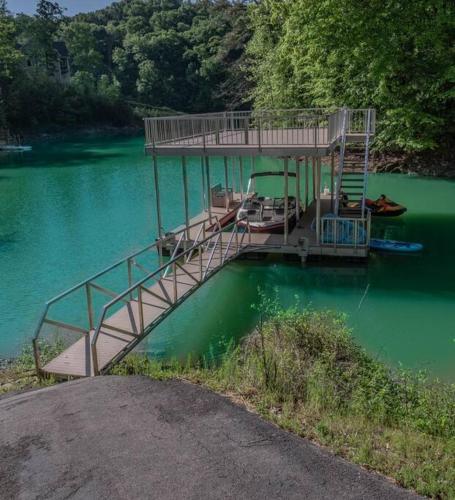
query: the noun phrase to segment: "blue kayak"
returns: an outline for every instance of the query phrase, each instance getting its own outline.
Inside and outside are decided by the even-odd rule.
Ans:
[[[393,252],[418,252],[423,249],[423,245],[419,243],[405,242],[397,241],[393,240],[371,239],[370,242],[370,248],[376,250],[388,251]]]

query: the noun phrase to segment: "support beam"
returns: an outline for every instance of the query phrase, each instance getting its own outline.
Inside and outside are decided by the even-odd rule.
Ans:
[[[286,156],[284,159],[284,201],[285,205],[284,210],[284,244],[287,245],[288,243],[288,234],[289,230],[288,215],[288,159]]]
[[[296,170],[295,184],[296,182],[296,219],[297,223],[299,222],[300,218],[300,161],[296,156],[295,160]]]
[[[156,211],[158,230],[158,235],[160,239],[163,235],[162,230],[161,211],[160,206],[159,183],[158,170],[157,155],[153,154],[153,165],[154,179],[155,195],[156,207]]]
[[[243,166],[243,158],[241,157],[239,157],[239,178],[240,188],[241,198],[242,202],[244,198],[244,192]]]
[[[228,212],[230,207],[229,206],[229,193],[228,188],[229,190],[228,173],[228,160],[226,156],[224,156],[224,166],[225,186],[225,204],[226,212]]]
[[[321,173],[321,167],[320,158],[318,158],[314,170],[315,177],[316,197],[316,226],[317,244],[320,244],[321,214],[321,202],[320,195],[321,191],[320,187]]]
[[[307,156],[305,158],[304,172],[305,176],[304,198],[304,202],[305,212],[306,212],[308,208],[309,196],[309,160]]]
[[[232,185],[233,193],[237,192],[236,189],[236,181],[235,162],[235,157],[233,157],[231,158],[232,178]]]
[[[254,174],[256,170],[256,158],[257,157],[253,156],[251,158],[251,174]],[[251,188],[254,193],[256,190],[256,180],[257,179],[253,178]]]
[[[209,220],[211,224],[212,214],[212,206],[211,187],[210,182],[209,161],[209,157],[205,155],[205,163],[206,177],[207,199],[207,203],[209,219]]]
[[[202,210],[206,212],[206,195],[205,178],[204,159],[205,158],[201,156],[201,160],[200,164],[201,170],[202,194]]]
[[[190,232],[189,227],[190,223],[189,216],[188,190],[187,174],[186,157],[182,155],[181,159],[182,175],[183,186],[184,198],[184,207],[186,232],[186,239],[189,240],[190,238]]]
[[[312,157],[312,162],[311,160],[312,168],[312,187],[313,185],[312,194],[312,198],[314,202],[316,199],[316,158],[314,157]]]
[[[334,152],[332,149],[331,154],[331,182],[330,187],[331,195],[331,204],[330,202],[331,209],[332,214],[334,210],[334,185],[335,165],[335,159]]]

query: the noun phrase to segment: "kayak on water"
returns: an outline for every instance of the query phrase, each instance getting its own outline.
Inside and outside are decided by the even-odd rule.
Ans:
[[[423,249],[423,245],[421,243],[403,242],[394,240],[372,239],[370,241],[370,249],[377,250],[389,251],[394,252],[418,252]]]

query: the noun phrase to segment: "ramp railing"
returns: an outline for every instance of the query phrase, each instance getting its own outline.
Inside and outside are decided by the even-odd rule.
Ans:
[[[214,218],[208,218],[173,232],[120,260],[49,300],[45,305],[32,339],[35,361],[38,368],[41,366],[40,341],[45,339],[49,345],[58,344],[61,348],[65,348],[81,338],[81,336],[86,336],[96,327],[97,321],[96,313],[100,304],[106,303],[106,296],[110,299],[119,295],[119,291],[131,287],[136,280],[146,272],[150,264],[155,265],[157,261],[163,261],[162,250],[168,245],[172,247],[178,240],[182,241],[182,237],[186,231],[198,226],[204,234],[213,224]]]
[[[230,261],[237,257],[251,241],[250,227],[245,216],[246,223],[246,231],[240,232],[237,222],[233,222],[227,226],[218,229],[205,238],[195,242],[190,248],[174,256],[165,264],[159,267],[109,302],[103,306],[101,317],[91,341],[92,356],[95,374],[99,374],[101,370],[106,370],[106,366],[100,366],[97,346],[101,329],[111,329],[135,337],[127,348],[108,364],[116,363],[129,352],[163,319],[192,293]],[[119,306],[126,301],[135,303],[138,315],[134,315],[133,310],[129,315],[130,326],[129,330],[116,328],[108,321],[115,313]],[[148,305],[146,296],[160,299],[163,304],[163,313],[148,323],[145,318],[144,307]],[[182,293],[179,289],[178,273],[191,281],[192,285],[190,289]],[[153,285],[160,282],[165,290],[164,296],[158,296],[150,290]],[[168,288],[163,285],[163,279],[168,279]],[[223,235],[229,235],[226,242],[223,242]],[[185,264],[194,263],[191,267]],[[166,274],[170,268],[172,273]]]
[[[208,218],[181,229],[128,256],[50,300],[46,304],[33,338],[34,355],[38,373],[49,359],[43,359],[42,349],[48,349],[49,345],[58,346],[59,352],[54,354],[53,358],[85,336],[89,342],[95,375],[106,366],[100,364],[97,349],[101,329],[127,335],[131,338],[127,348],[122,353],[122,357],[128,352],[160,321],[172,310],[185,299],[189,293],[181,291],[178,275],[185,276],[193,285],[190,292],[197,288],[228,262],[237,256],[251,241],[249,225],[241,233],[236,221],[222,228],[218,221],[214,226],[214,219]],[[162,303],[162,312],[152,323],[147,323],[143,308],[149,305],[146,297],[152,297]],[[130,322],[127,328],[108,322],[121,307],[125,308]],[[166,244],[174,245],[174,249],[168,261],[164,263],[161,251]],[[196,239],[185,242],[184,236],[191,228],[196,232]],[[69,309],[73,310],[77,306],[80,311],[76,320],[68,318]],[[162,293],[158,294],[149,288],[158,282]],[[109,287],[103,282],[107,280],[118,285]],[[70,307],[63,308],[64,318],[59,317],[62,313],[61,305]],[[141,277],[137,279],[137,271],[141,272]],[[122,292],[114,291],[121,286]],[[44,346],[40,340],[47,340]],[[111,299],[106,303],[106,296]],[[154,253],[152,259],[150,252]]]

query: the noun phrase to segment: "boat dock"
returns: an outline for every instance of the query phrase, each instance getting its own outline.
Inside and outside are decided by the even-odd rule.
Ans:
[[[47,302],[32,342],[38,374],[65,377],[86,377],[104,373],[130,352],[162,321],[195,291],[232,260],[254,254],[272,254],[291,255],[303,262],[311,258],[367,258],[369,249],[370,217],[365,205],[369,143],[374,134],[375,120],[374,110],[350,110],[343,108],[334,110],[295,110],[248,112],[232,112],[145,119],[145,151],[152,157],[158,233],[156,241],[140,251],[129,256]],[[250,157],[249,168],[253,172],[256,156],[270,156],[282,163],[283,202],[284,226],[280,233],[254,232],[247,215],[239,220],[238,210],[248,197],[243,186],[245,157]],[[177,156],[181,159],[175,166],[182,178],[184,211],[181,225],[177,228],[163,228],[160,199],[167,195],[159,190],[160,156]],[[203,208],[200,213],[191,214],[189,208],[187,161],[188,156],[200,156]],[[222,157],[224,161],[224,184],[212,184],[211,157]],[[321,158],[330,156],[331,178],[329,193],[322,193]],[[238,158],[237,166],[240,180],[240,193],[229,181],[228,158]],[[76,320],[61,315],[62,303],[73,300],[83,312]],[[356,152],[358,160],[352,161],[344,170],[344,158],[350,147]],[[53,357],[44,356],[47,344],[57,345],[59,353]],[[295,221],[289,218],[291,197],[296,202]],[[289,178],[295,178],[294,192],[290,193]],[[115,282],[115,287],[106,285]]]

